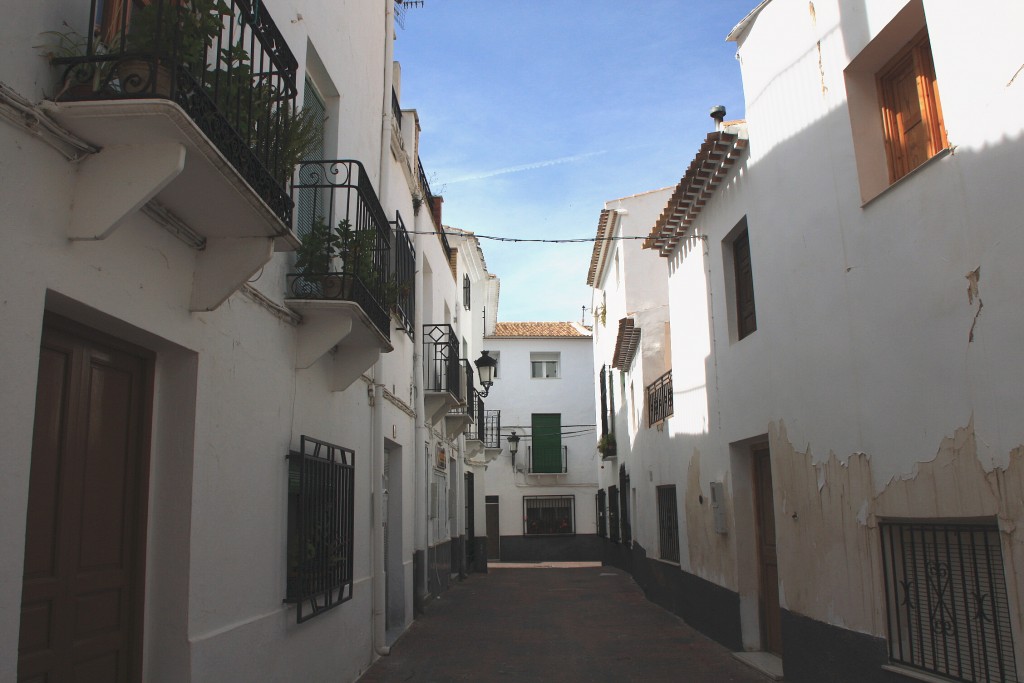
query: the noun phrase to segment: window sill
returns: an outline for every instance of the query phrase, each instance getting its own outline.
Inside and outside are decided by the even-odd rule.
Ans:
[[[866,208],[871,204],[905,182],[910,178],[915,176],[924,169],[931,166],[939,160],[953,154],[954,147],[950,146],[940,151],[930,158],[903,176],[892,183],[875,195],[863,201],[861,205],[862,210]]]
[[[931,674],[911,668],[893,664],[888,664],[881,667],[884,670],[911,679],[925,682],[926,683],[950,683],[952,679]]]

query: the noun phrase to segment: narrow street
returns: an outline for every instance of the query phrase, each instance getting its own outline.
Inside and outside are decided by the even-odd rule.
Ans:
[[[770,680],[733,658],[732,653],[649,601],[628,574],[611,567],[541,568],[492,568],[488,574],[476,574],[442,594],[394,645],[390,656],[380,659],[361,679],[361,683],[472,681],[587,681],[592,682],[661,681],[762,683]]]

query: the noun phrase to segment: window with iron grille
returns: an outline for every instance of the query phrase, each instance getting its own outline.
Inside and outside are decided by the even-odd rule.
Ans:
[[[652,426],[672,415],[674,411],[674,404],[672,384],[672,374],[670,370],[647,387],[648,426]]]
[[[534,535],[575,534],[574,496],[523,496],[524,512],[524,535]]]
[[[679,539],[676,489],[675,485],[657,486],[657,502],[659,525],[659,547],[661,559],[678,563],[680,559],[679,550]]]
[[[607,519],[608,523],[609,539],[615,542],[619,542],[619,502],[618,487],[613,485],[608,488],[608,512]]]
[[[302,435],[299,450],[288,454],[288,542],[286,602],[297,604],[297,622],[302,623],[352,598],[353,585],[354,451]]]
[[[998,681],[1018,682],[998,526],[994,523],[960,523],[913,521],[892,522],[880,524],[885,579],[890,659],[895,663],[962,682]]]
[[[607,366],[602,366],[600,374],[601,428],[601,437],[606,436],[609,432],[608,399],[608,386],[607,388],[608,377]]]
[[[468,274],[464,274],[463,285],[463,305],[466,310],[470,310],[471,306],[471,282]]]

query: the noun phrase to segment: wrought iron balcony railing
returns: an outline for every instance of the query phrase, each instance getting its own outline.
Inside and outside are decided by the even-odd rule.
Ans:
[[[402,114],[398,96],[394,89],[392,89],[392,114],[395,120],[397,128],[401,131],[402,125]]]
[[[145,3],[91,0],[83,31],[59,32],[53,63],[64,68],[57,100],[167,99],[179,105],[286,226],[290,221],[292,204],[285,187],[312,127],[295,108],[298,63],[262,2],[247,0],[151,0]]]
[[[671,369],[647,387],[648,426],[651,426],[674,414],[672,376]]]
[[[483,411],[484,419],[482,422],[483,435],[482,439],[484,443],[485,448],[491,448],[498,449],[502,448],[501,437],[500,410],[487,410]]]
[[[465,397],[465,405],[460,405],[449,410],[449,414],[461,414],[465,415],[471,419],[475,419],[476,404],[478,397],[478,392],[474,385],[474,381],[475,375],[472,364],[468,360],[463,358],[458,362],[461,368],[462,386],[462,397]]]
[[[560,466],[556,459],[557,455],[553,458],[550,452],[537,453],[535,457],[532,445],[528,447],[527,460],[527,472],[530,474],[567,474],[567,446],[563,445],[560,449]]]
[[[394,256],[394,278],[397,288],[397,295],[394,311],[401,322],[403,328],[411,338],[414,334],[415,290],[415,270],[416,258],[415,249],[400,214],[396,211],[395,229]]]
[[[484,442],[485,438],[485,418],[484,401],[477,391],[476,394],[475,400],[471,402],[467,409],[471,411],[471,417],[474,422],[474,426],[467,436],[468,439]]]
[[[460,362],[459,341],[451,325],[445,324],[426,324],[423,328],[423,342],[424,346],[423,357],[425,375],[425,391],[447,392],[460,401],[462,397],[462,372]]]
[[[392,272],[390,225],[362,164],[353,160],[321,160],[301,162],[291,191],[296,203],[296,230],[303,243],[298,253],[303,270],[288,275],[289,298],[302,299],[330,299],[347,300],[359,304],[385,338],[390,339],[390,307],[396,304],[400,293],[413,285],[407,281],[399,284]]]

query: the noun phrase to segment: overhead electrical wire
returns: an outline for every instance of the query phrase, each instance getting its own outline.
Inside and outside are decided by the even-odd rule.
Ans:
[[[464,237],[469,236],[481,239],[504,242],[543,243],[567,244],[576,243],[584,243],[633,240],[646,240],[648,236],[619,236],[557,239],[527,238],[520,238],[486,235],[474,233],[431,231],[406,231],[410,234],[431,235],[436,234],[455,237]]]

